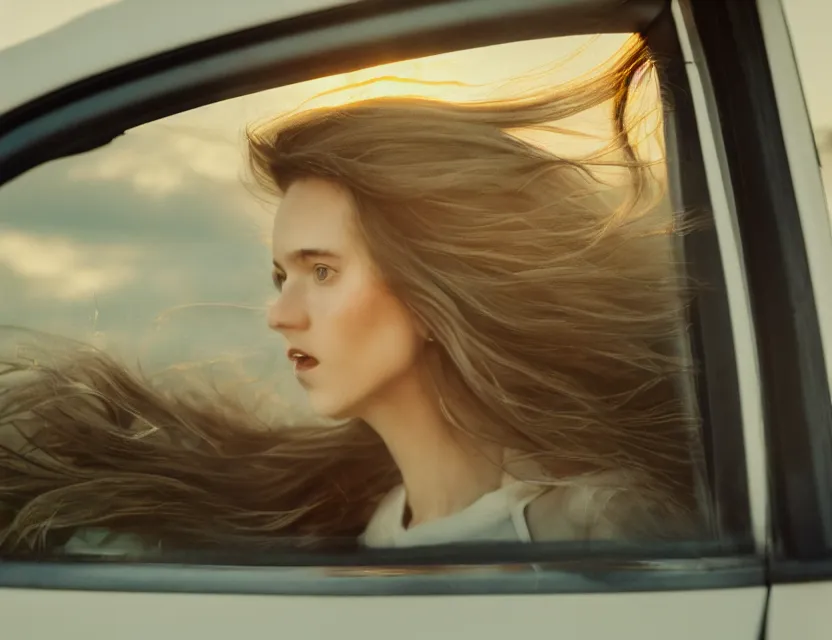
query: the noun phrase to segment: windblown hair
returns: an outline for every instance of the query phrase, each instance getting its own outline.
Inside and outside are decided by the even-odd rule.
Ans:
[[[354,200],[358,228],[388,285],[435,337],[439,356],[433,374],[449,423],[479,440],[501,443],[519,464],[506,469],[525,481],[558,484],[579,476],[614,472],[634,504],[644,505],[655,521],[632,523],[632,531],[650,530],[655,535],[695,536],[701,515],[696,496],[697,419],[682,399],[687,365],[674,351],[684,339],[685,283],[675,259],[673,219],[651,202],[652,169],[638,158],[628,134],[627,103],[635,79],[652,65],[643,43],[636,38],[622,55],[592,76],[533,96],[501,101],[460,104],[417,98],[382,98],[301,113],[249,130],[249,159],[259,184],[281,194],[299,179],[324,178],[344,187]],[[231,398],[162,389],[91,348],[38,361],[9,362],[0,408],[0,550],[18,552],[58,548],[78,528],[102,527],[181,549],[241,543],[266,549],[293,540],[358,537],[381,498],[402,479],[380,438],[359,419],[334,427],[288,427],[264,423]],[[605,153],[578,160],[563,158],[518,136],[523,130],[556,126],[566,118],[611,103],[616,137]],[[595,171],[613,164],[629,175],[624,191],[608,188]]]

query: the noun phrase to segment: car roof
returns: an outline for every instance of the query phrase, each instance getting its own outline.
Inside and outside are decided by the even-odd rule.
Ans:
[[[339,5],[350,4],[356,0],[235,0],[231,2],[206,2],[202,0],[121,0],[85,13],[54,29],[0,50],[0,114],[61,87],[119,66],[192,43],[240,30]],[[36,19],[37,3],[30,0],[17,0],[18,8],[12,8],[10,13],[21,14],[27,11]]]

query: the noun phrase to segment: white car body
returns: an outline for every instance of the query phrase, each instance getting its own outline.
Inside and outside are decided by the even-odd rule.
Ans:
[[[571,593],[569,571],[562,572],[563,580],[534,579],[538,564],[513,578],[487,566],[467,569],[461,578],[367,575],[335,575],[319,568],[115,565],[47,567],[0,561],[0,635],[4,640],[192,638],[203,640],[271,637],[361,639],[469,638],[482,640],[549,635],[558,638],[674,639],[779,640],[828,638],[832,624],[832,580],[799,580],[800,584],[767,584],[761,571],[759,580],[739,581],[722,588],[716,583],[672,582],[686,572],[726,571],[732,565],[705,558],[699,567],[692,561],[668,562],[664,570],[670,587],[593,583],[597,578],[574,578],[584,586]],[[198,2],[194,0],[124,0],[85,12],[54,29],[0,49],[0,117],[16,111],[22,119],[36,100],[58,110],[61,88],[161,54],[268,23],[281,22],[328,9],[367,4],[345,0],[237,0],[233,2]],[[737,367],[753,552],[763,568],[772,550],[771,497],[769,493],[770,459],[764,425],[764,400],[757,340],[726,152],[708,70],[685,1],[672,0],[672,16],[685,59],[728,294]],[[832,370],[832,234],[809,121],[780,0],[758,0],[757,4],[800,217],[821,339],[826,370]],[[0,132],[0,154],[25,147],[29,124],[9,119],[14,128]],[[459,2],[476,19],[480,11],[500,12],[504,5],[494,0]],[[555,0],[527,1],[530,10],[560,4]],[[424,29],[436,28],[424,17]]]

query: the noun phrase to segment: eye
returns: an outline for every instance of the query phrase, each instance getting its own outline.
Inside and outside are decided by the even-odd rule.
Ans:
[[[314,269],[314,276],[316,281],[321,283],[327,281],[330,277],[333,271],[328,267],[324,265],[316,265]]]
[[[275,268],[272,271],[272,279],[275,289],[280,292],[286,279],[285,274]]]

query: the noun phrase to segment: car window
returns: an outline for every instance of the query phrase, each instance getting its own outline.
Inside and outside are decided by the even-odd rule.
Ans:
[[[235,376],[244,371],[257,376],[258,384],[288,384],[289,397],[302,393],[288,370],[279,339],[265,328],[264,309],[275,293],[269,270],[272,219],[276,201],[255,188],[245,166],[245,127],[296,110],[347,103],[380,96],[418,95],[449,100],[480,100],[522,93],[545,81],[562,82],[577,77],[613,56],[626,40],[626,34],[549,39],[462,52],[380,66],[262,92],[188,111],[132,129],[102,149],[45,165],[6,186],[2,191],[4,220],[2,260],[9,294],[3,312],[3,322],[84,341],[156,370],[174,366],[206,367]],[[574,119],[590,133],[587,137],[562,136],[576,155],[602,146],[610,136],[608,114],[600,108]],[[658,143],[654,134],[643,143],[656,156]],[[496,56],[503,58],[500,67],[482,64]]]
[[[378,534],[383,546],[456,542],[643,542],[660,530],[658,538],[690,544],[695,555],[712,542],[747,541],[745,525],[721,527],[712,463],[711,412],[698,362],[712,348],[686,329],[703,317],[690,317],[678,280],[687,274],[687,263],[707,259],[673,235],[688,224],[677,212],[687,201],[667,169],[678,161],[668,150],[659,71],[636,75],[625,106],[619,93],[591,108],[566,108],[557,128],[525,127],[498,139],[510,149],[530,143],[568,174],[570,216],[594,216],[602,205],[607,217],[590,227],[571,264],[524,231],[529,220],[483,217],[463,242],[466,253],[453,255],[421,217],[447,179],[479,156],[437,160],[429,181],[407,183],[405,228],[389,231],[419,238],[417,259],[390,260],[384,299],[391,304],[411,273],[429,265],[426,289],[401,309],[408,319],[366,330],[377,317],[403,318],[374,296],[349,305],[318,293],[361,260],[361,252],[329,261],[316,239],[337,245],[355,231],[339,231],[338,207],[388,205],[395,166],[352,189],[353,202],[329,182],[331,153],[292,156],[284,170],[290,177],[302,161],[320,169],[317,182],[297,178],[278,198],[262,189],[264,176],[279,160],[263,158],[252,173],[246,148],[267,149],[268,129],[256,128],[276,115],[328,108],[321,129],[345,122],[378,122],[373,99],[422,97],[460,102],[532,98],[540,87],[556,87],[599,71],[634,41],[628,33],[523,41],[371,67],[220,101],[137,126],[100,148],[40,165],[0,188],[0,269],[5,302],[0,313],[11,383],[1,423],[23,441],[6,444],[5,537],[0,543],[10,553],[158,558],[160,551],[273,548],[336,537],[349,548]],[[437,379],[450,394],[492,394],[473,411],[485,424],[517,421],[498,437],[499,484],[461,496],[462,538],[442,533],[450,517],[416,509],[416,491],[407,492],[408,470],[387,444],[388,432],[356,431],[353,440],[321,437],[352,423],[342,395],[352,388],[397,380],[386,365],[416,338],[428,353],[435,349],[465,375]],[[544,318],[554,334],[564,324],[585,347],[561,342],[559,359],[544,345],[511,362],[499,353],[514,346],[528,318],[500,302],[542,282],[542,264],[552,283],[571,282],[551,304],[565,315]],[[517,483],[530,464],[549,459],[528,444],[536,438],[549,443],[550,421],[572,422],[574,438],[594,427],[603,465],[589,459],[587,445],[561,457],[563,477]],[[491,225],[503,225],[529,246],[520,259],[540,260],[519,270],[500,254],[483,252],[471,243]],[[590,251],[620,229],[638,229],[631,238],[655,250],[628,258],[626,242],[593,259]],[[327,368],[327,354],[348,354],[353,340],[377,349],[342,361],[334,382],[308,382]],[[472,335],[489,335],[498,319],[508,329],[483,343],[482,352],[495,360],[471,361]],[[655,483],[628,493],[629,482],[654,476],[673,489],[663,501],[650,494]],[[283,449],[273,426],[319,431]],[[71,422],[80,434],[101,429],[101,446],[61,439]],[[390,149],[371,140],[368,150],[344,161],[345,172]],[[624,105],[633,147],[614,148]],[[621,293],[643,296],[666,290],[644,310]],[[345,443],[358,452],[343,465],[334,442]],[[645,166],[638,189],[628,189],[636,160]],[[237,439],[227,435],[242,415],[251,421]],[[57,413],[49,414],[40,401],[18,389],[36,389]],[[452,399],[442,414],[452,425],[460,416]],[[506,273],[514,294],[487,280]],[[280,476],[280,461],[292,459],[296,473]],[[730,326],[712,320],[707,331],[730,333]],[[275,486],[249,482],[276,474]],[[589,157],[595,178],[579,171]],[[570,316],[569,295],[583,304]],[[415,472],[425,483],[440,472]],[[724,297],[718,273],[711,290]],[[366,252],[379,256],[386,247],[370,245]],[[62,497],[50,504],[45,485]],[[45,418],[55,429],[39,436]],[[707,203],[698,203],[709,230]],[[520,451],[509,467],[505,451]],[[306,129],[286,133],[303,141]],[[636,211],[650,214],[621,223]],[[483,535],[478,517],[491,523]]]

